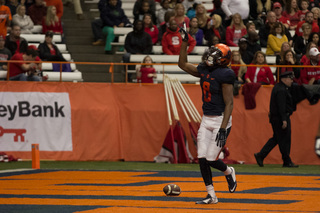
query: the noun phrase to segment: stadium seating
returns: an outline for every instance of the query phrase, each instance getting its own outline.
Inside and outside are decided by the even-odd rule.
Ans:
[[[62,75],[62,81],[83,81],[82,77],[82,73],[78,70],[77,71],[76,66],[73,62],[70,65],[72,72],[63,72]],[[60,72],[54,71],[53,70],[53,65],[52,63],[44,62],[42,65],[43,74],[48,76],[48,81],[60,81]],[[61,35],[54,35],[53,37],[53,41],[61,52],[66,61],[72,62],[73,61],[71,55],[68,51],[67,49],[67,45],[63,43],[61,43],[62,41]],[[38,47],[40,43],[44,41],[46,35],[42,34],[21,34],[21,37],[25,38],[28,42],[28,45],[34,45]],[[7,71],[1,70],[0,71],[0,79],[2,80],[6,79],[7,75]]]

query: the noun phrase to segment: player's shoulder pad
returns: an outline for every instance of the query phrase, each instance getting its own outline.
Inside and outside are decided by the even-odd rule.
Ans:
[[[231,84],[235,84],[234,83],[236,79],[236,78],[235,74],[233,70],[227,67],[222,67],[224,68],[220,68],[219,73],[220,71],[221,83]]]

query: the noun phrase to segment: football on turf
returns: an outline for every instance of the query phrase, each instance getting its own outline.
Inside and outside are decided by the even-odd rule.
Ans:
[[[170,184],[166,185],[163,189],[164,193],[168,196],[176,196],[180,195],[181,191],[180,187],[178,185],[174,184]]]

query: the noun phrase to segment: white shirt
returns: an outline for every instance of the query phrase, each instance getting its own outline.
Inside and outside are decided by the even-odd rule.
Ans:
[[[223,0],[222,3],[221,7],[223,11],[226,15],[227,19],[229,19],[229,16],[234,15],[232,14],[238,13],[240,14],[243,20],[248,18],[250,9],[249,6],[249,0]]]
[[[260,67],[257,67],[255,73],[254,80],[253,78],[253,83],[257,83],[257,76],[260,70]]]

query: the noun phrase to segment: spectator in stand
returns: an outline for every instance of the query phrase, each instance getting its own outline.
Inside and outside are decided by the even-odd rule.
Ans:
[[[261,47],[267,47],[267,43],[269,34],[270,34],[270,30],[272,27],[276,22],[276,16],[274,12],[273,11],[269,11],[267,14],[267,19],[266,24],[261,27],[259,31],[260,43]]]
[[[63,15],[63,5],[62,0],[43,0],[46,2],[46,6],[48,7],[50,6],[54,6],[56,9],[56,15],[59,17],[60,21]]]
[[[139,67],[136,68],[137,80],[138,82],[143,83],[154,83],[153,79],[157,77],[156,71],[152,64],[153,63],[154,63],[151,57],[148,55],[149,56],[145,56],[142,62],[143,63],[145,63]]]
[[[18,63],[10,63],[9,66],[9,71],[10,69],[9,75],[9,79],[13,81],[40,81],[40,79],[36,74],[35,76],[36,69],[37,67],[35,63],[16,62]],[[38,55],[37,51],[32,49],[27,49],[25,53],[17,53],[12,56],[11,60],[22,61],[35,61],[35,60]],[[27,73],[28,75],[25,74]]]
[[[43,17],[45,17],[47,12],[47,8],[45,2],[42,0],[35,0],[35,3],[28,8],[27,13],[30,17],[35,25],[42,25]]]
[[[288,42],[288,40],[285,34],[285,29],[284,25],[280,22],[276,22],[271,29],[270,33],[268,37],[266,55],[278,55],[280,52],[282,43],[284,42]]]
[[[267,11],[268,13],[271,9],[271,5],[272,6],[271,0],[257,0],[256,3],[256,5],[252,5],[252,1],[249,2],[251,9],[251,10],[255,10],[254,11],[250,11],[250,15],[255,19],[257,19],[261,21],[259,22],[265,23],[266,19]],[[255,13],[257,14],[254,14]]]
[[[135,17],[139,15],[140,13],[140,11],[142,7],[143,2],[145,2],[145,1],[149,3],[149,9],[152,11],[151,14],[156,14],[156,4],[154,0],[136,0],[135,4],[134,5],[133,12],[133,16]],[[142,18],[139,20],[142,20],[143,16],[139,17]],[[155,21],[154,23],[156,23]]]
[[[215,35],[213,35],[211,39],[211,40],[208,41],[207,46],[210,47],[215,45],[221,43],[219,37]]]
[[[43,75],[42,68],[42,63],[36,63],[35,72],[33,74],[34,76],[38,76],[40,79],[40,81],[47,81],[48,79],[48,75]],[[35,50],[39,55],[39,51],[37,47],[35,46],[37,45],[29,45],[28,48],[29,51],[30,49]],[[37,55],[35,59],[36,62],[38,62],[42,61],[40,57]]]
[[[279,65],[295,65],[297,66],[301,64],[296,60],[296,57],[294,53],[290,48],[289,50],[285,51],[282,57]],[[300,72],[300,68],[298,67],[280,67],[276,70],[276,74],[277,80],[279,83],[280,77],[280,75],[285,72],[292,71],[290,72],[294,72],[294,82],[299,83]]]
[[[239,13],[235,13],[232,17],[232,20],[230,26],[227,27],[226,32],[226,44],[229,46],[238,46],[238,40],[248,33],[245,26],[243,22]]]
[[[182,41],[182,37],[179,31],[178,25],[174,19],[169,22],[169,26],[166,33],[164,33],[162,40],[162,49],[165,54],[170,55],[179,55],[181,47]],[[188,47],[189,45],[187,52],[189,54],[191,53],[196,45],[196,40],[193,39],[191,35],[188,34]]]
[[[254,23],[255,22],[249,21],[246,25],[247,34],[242,37],[247,38],[248,38],[248,34],[251,30],[252,31],[256,32],[256,27]],[[259,43],[260,46],[260,38],[257,42]]]
[[[302,25],[305,23],[309,23],[312,27],[311,33],[312,32],[319,32],[319,27],[317,23],[315,22],[314,21],[314,16],[312,12],[307,12],[305,18],[305,20],[304,21],[300,21],[297,25],[297,27],[295,31],[295,37],[302,36],[303,32],[302,29]]]
[[[44,35],[47,31],[51,31],[55,34],[63,35],[63,31],[61,21],[59,17],[57,16],[56,11],[57,13],[55,6],[49,6],[47,9],[47,13],[45,17],[43,18],[42,27],[42,32]]]
[[[13,25],[12,29],[9,35],[9,36],[6,37],[5,47],[9,49],[10,50],[12,55],[16,54],[17,53],[25,53],[28,48],[28,42],[24,38],[20,36],[21,32],[21,30],[20,26],[16,25]]]
[[[303,23],[302,26],[302,32],[303,30],[302,36],[299,36],[295,39],[294,48],[295,53],[300,57],[306,53],[306,47],[308,43],[309,37],[311,33],[311,25],[308,23]]]
[[[306,49],[306,53],[301,57],[300,62],[302,64],[306,64],[310,59],[309,53],[311,48],[318,48],[317,44],[315,44],[315,43],[311,41],[311,42],[308,43]]]
[[[231,68],[235,73],[235,74],[237,77],[237,82],[242,84],[243,82],[244,84],[244,77],[247,70],[247,66],[231,66]],[[246,64],[242,61],[240,52],[236,50],[233,50],[232,52],[232,56],[231,65],[244,65]]]
[[[248,42],[246,38],[240,38],[238,43],[239,47],[239,51],[241,55],[242,60],[247,64],[251,64],[253,60],[254,54],[256,53],[248,52],[247,50],[248,46]]]
[[[4,5],[5,1],[6,0],[0,0],[0,15],[1,13],[0,20],[0,35],[3,35],[1,36],[6,37],[8,31],[9,32],[11,29],[11,24],[12,16],[9,8],[8,7]]]
[[[196,41],[196,46],[202,46],[203,42],[204,35],[202,29],[201,30],[198,26],[198,20],[195,16],[194,18],[191,18],[190,22],[190,26],[189,33]]]
[[[189,8],[186,13],[186,16],[190,19],[196,16],[196,8],[198,4],[199,3],[194,3],[192,8]]]
[[[146,32],[151,36],[153,45],[157,44],[158,41],[159,31],[156,25],[154,25],[152,21],[152,17],[151,14],[145,14],[143,19],[144,27],[145,32]]]
[[[12,23],[15,25],[19,25],[21,29],[21,33],[24,34],[29,34],[36,33],[36,31],[34,29],[34,24],[30,17],[31,16],[26,15],[26,10],[25,6],[21,5],[20,4],[17,8],[17,12],[16,13],[13,17],[12,19]]]
[[[125,53],[123,57],[123,61],[126,63],[130,61],[130,55],[133,54],[151,54],[153,45],[152,44],[152,40],[150,35],[144,31],[144,28],[143,21],[139,20],[135,20],[133,26],[133,31],[127,34],[125,41],[125,49],[127,53]]]
[[[264,85],[274,85],[274,78],[271,70],[269,66],[267,65],[266,60],[266,56],[263,52],[259,51],[255,53],[254,58],[252,62],[252,65],[257,65],[256,67],[252,66],[248,67],[245,76],[245,81],[248,83],[260,83]]]
[[[159,30],[159,36],[158,41],[161,42],[163,35],[167,30],[167,29],[169,25],[170,20],[174,19],[175,17],[175,11],[173,10],[169,10],[171,11],[167,11],[165,15],[165,22],[160,25]]]
[[[9,49],[5,47],[5,40],[3,36],[1,34],[0,37],[0,61],[5,61],[10,60],[10,59],[12,55]],[[0,65],[0,70],[7,70],[7,63],[5,62],[1,62]]]
[[[148,1],[143,1],[141,5],[141,7],[138,12],[138,13],[135,14],[134,19],[135,20],[143,20],[144,15],[146,14],[150,14],[152,17],[152,21],[153,23],[157,23],[155,12],[150,8],[150,5]]]
[[[125,14],[123,9],[121,7],[121,2],[117,0],[100,0],[98,4],[98,6],[100,13],[100,19],[95,19],[97,20],[92,21],[91,25],[95,41],[91,44],[95,46],[103,45],[103,34],[106,35],[105,52],[110,55],[112,49],[111,44],[113,41],[115,37],[114,33],[114,29],[118,27],[128,27],[132,26],[130,22]]]
[[[288,18],[290,22],[290,26],[289,29],[291,30],[295,30],[299,21],[300,21],[299,12],[299,8],[297,2],[297,0],[286,0],[285,9],[285,10],[282,15],[287,18]]]
[[[314,18],[314,23],[315,21],[318,25],[319,27],[319,24],[320,22],[319,22],[320,8],[316,7],[315,7],[311,9],[312,14],[313,12]]]
[[[257,32],[252,30],[250,30],[247,34],[247,50],[248,54],[252,55],[253,56],[257,51],[261,51],[261,47],[259,41],[259,36]]]
[[[227,27],[225,23],[224,22],[226,18],[226,16],[224,12],[221,7],[222,1],[220,0],[213,0],[213,9],[211,13],[210,12],[210,16],[211,18],[214,14],[218,14],[221,18],[223,23],[222,24],[222,25]]]
[[[182,0],[170,0],[169,6],[171,9],[175,9],[176,4],[181,3],[184,1]]]
[[[303,84],[307,84],[311,85],[316,84],[320,84],[320,75],[319,68],[315,67],[305,67],[301,70],[300,77],[301,81]],[[319,50],[315,47],[310,49],[309,54],[310,60],[306,61],[303,65],[308,66],[312,65],[313,66],[318,66],[320,65],[319,54],[320,54]]]
[[[161,0],[160,6],[161,4],[161,9],[158,10],[158,14],[157,18],[158,26],[162,25],[163,23],[164,21],[165,23],[165,15],[167,11],[171,10],[173,10],[169,8],[169,0]]]
[[[182,3],[185,9],[185,11],[189,11],[187,10],[192,9],[194,4],[196,3],[197,4],[201,4],[201,2],[196,0],[186,0],[182,1]]]
[[[319,33],[313,32],[312,32],[309,37],[308,42],[308,43],[313,42],[316,44],[317,44],[318,50],[320,46],[320,44]]]
[[[284,55],[284,54],[287,50],[291,49],[291,47],[289,43],[290,42],[283,42],[281,46],[280,53],[276,55],[276,63],[277,65],[280,64],[281,61],[283,61]],[[300,58],[297,58],[297,61],[299,61],[298,59]]]
[[[219,38],[220,42],[225,44],[226,40],[226,31],[224,27],[222,25],[222,21],[221,17],[217,14],[214,14],[211,18],[210,22],[207,25],[207,29],[205,32],[205,39],[208,41],[212,41],[213,36],[217,36]]]
[[[7,1],[6,2],[6,6],[8,6],[10,10],[12,16],[16,14],[16,12],[17,8],[20,4],[18,0],[9,0]]]
[[[287,29],[289,29],[290,25],[290,20],[282,15],[283,9],[280,3],[279,2],[275,2],[273,5],[273,10],[276,16],[276,19],[277,21],[282,23],[286,28]]]
[[[207,23],[211,20],[210,16],[207,15],[207,11],[204,6],[203,4],[198,4],[196,7],[196,16],[198,20],[198,27],[203,31],[205,31],[207,28]]]
[[[54,34],[52,32],[48,31],[45,35],[45,41],[41,43],[40,44],[38,48],[40,57],[43,61],[60,61],[65,62],[66,60],[56,45],[52,42]],[[70,64],[62,64],[62,71],[71,71],[71,69]],[[60,64],[53,64],[53,71],[60,71]]]
[[[175,10],[175,20],[179,28],[180,27],[184,27],[184,23],[186,24],[187,32],[189,31],[189,26],[190,20],[185,14],[184,6],[180,3],[177,3],[174,10]]]
[[[250,9],[249,4],[249,0],[223,0],[222,3],[221,7],[224,12],[226,15],[227,23],[226,21],[226,26],[229,26],[231,22],[232,18],[232,17],[235,13],[239,13],[241,15],[241,19],[246,23],[246,22],[249,17],[249,11]]]
[[[299,11],[299,15],[300,21],[306,20],[305,19],[307,12],[309,12],[308,8],[309,6],[309,0],[301,0],[300,2],[300,6],[301,10]]]

